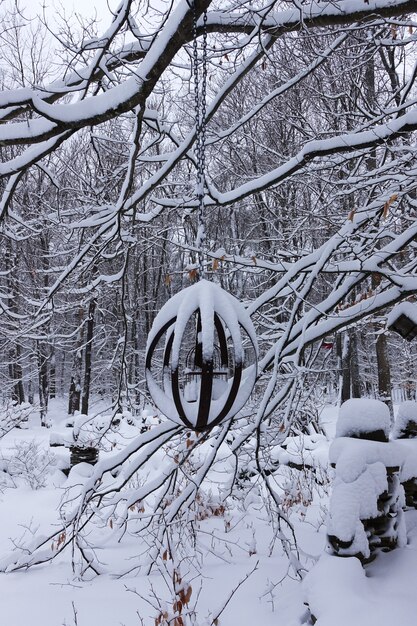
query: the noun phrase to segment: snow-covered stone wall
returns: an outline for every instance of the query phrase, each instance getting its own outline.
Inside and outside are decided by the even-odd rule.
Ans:
[[[403,511],[405,505],[404,490],[400,482],[400,471],[406,456],[403,446],[394,441],[389,441],[390,414],[386,405],[380,401],[368,399],[351,399],[341,406],[336,432],[336,438],[330,449],[330,461],[336,472],[330,506],[328,525],[328,536],[329,552],[342,556],[357,556],[363,564],[372,560],[379,549],[390,550],[406,543],[406,538]]]

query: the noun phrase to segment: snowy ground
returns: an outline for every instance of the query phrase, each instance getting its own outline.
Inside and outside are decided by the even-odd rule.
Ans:
[[[305,509],[294,507],[292,517],[306,564],[313,569],[302,584],[287,576],[288,564],[277,542],[271,556],[271,531],[259,501],[226,512],[225,516],[206,519],[202,525],[201,543],[208,547],[199,571],[195,568],[191,573],[193,592],[190,607],[196,602],[197,623],[202,626],[210,612],[212,619],[233,590],[237,589],[218,620],[221,626],[298,626],[308,623],[307,599],[314,611],[318,626],[391,626],[395,623],[410,625],[416,623],[417,601],[415,594],[415,572],[417,568],[417,512],[406,512],[409,542],[406,547],[381,556],[364,571],[356,559],[341,559],[323,554],[325,543],[323,513],[326,503],[324,494]],[[3,623],[9,626],[115,626],[154,625],[158,610],[151,605],[163,601],[173,604],[168,572],[155,572],[149,576],[133,573],[119,577],[108,574],[81,580],[72,572],[71,555],[69,550],[49,564],[1,575],[0,602]],[[57,468],[65,463],[68,450],[54,447],[55,464],[47,465],[46,471],[31,485],[17,477],[14,485],[4,480],[0,493],[0,559],[5,557],[29,534],[43,534],[59,521],[58,508],[69,481],[82,483],[82,475],[72,472],[68,480]],[[25,451],[31,442],[36,442],[41,460],[43,450],[48,450],[50,431],[64,431],[65,407],[57,402],[51,408],[52,430],[40,428],[37,417],[32,417],[28,429],[12,431],[0,441],[0,458],[5,459]],[[112,572],[126,570],[136,553],[144,549],[132,535],[121,543],[107,542],[99,556]],[[322,423],[328,436],[334,436],[335,409],[328,406],[322,414]],[[114,435],[115,449],[121,445],[124,437],[133,438],[136,429],[122,426],[122,432]],[[315,558],[321,556],[319,562],[313,567]]]

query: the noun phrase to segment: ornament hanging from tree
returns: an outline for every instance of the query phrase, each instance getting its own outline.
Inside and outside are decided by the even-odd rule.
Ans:
[[[203,431],[233,417],[246,403],[252,391],[257,375],[257,343],[253,325],[247,312],[238,300],[219,286],[206,280],[202,280],[177,294],[168,301],[156,317],[148,339],[146,354],[146,379],[149,391],[158,409],[169,418],[197,431]]]
[[[246,403],[252,391],[257,375],[257,346],[254,328],[249,316],[239,301],[218,285],[203,279],[205,270],[204,253],[206,234],[204,214],[206,189],[205,158],[206,92],[207,70],[207,12],[202,15],[202,59],[198,59],[196,6],[194,1],[193,33],[194,31],[192,73],[194,78],[195,100],[195,110],[196,204],[198,223],[195,245],[198,262],[195,277],[199,281],[172,297],[164,306],[156,317],[148,339],[146,354],[146,379],[149,391],[158,409],[169,418],[197,431],[207,430],[234,416]]]

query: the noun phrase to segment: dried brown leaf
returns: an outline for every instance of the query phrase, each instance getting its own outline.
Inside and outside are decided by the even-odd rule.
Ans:
[[[386,219],[388,215],[389,209],[392,203],[397,200],[398,196],[398,194],[394,194],[385,202],[382,215],[383,219]]]

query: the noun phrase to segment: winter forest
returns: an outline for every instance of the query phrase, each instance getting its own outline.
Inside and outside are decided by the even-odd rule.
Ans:
[[[13,626],[384,626],[416,624],[415,574],[417,567],[417,214],[417,0],[120,0],[90,17],[60,5],[0,0],[0,600],[4,624]]]

